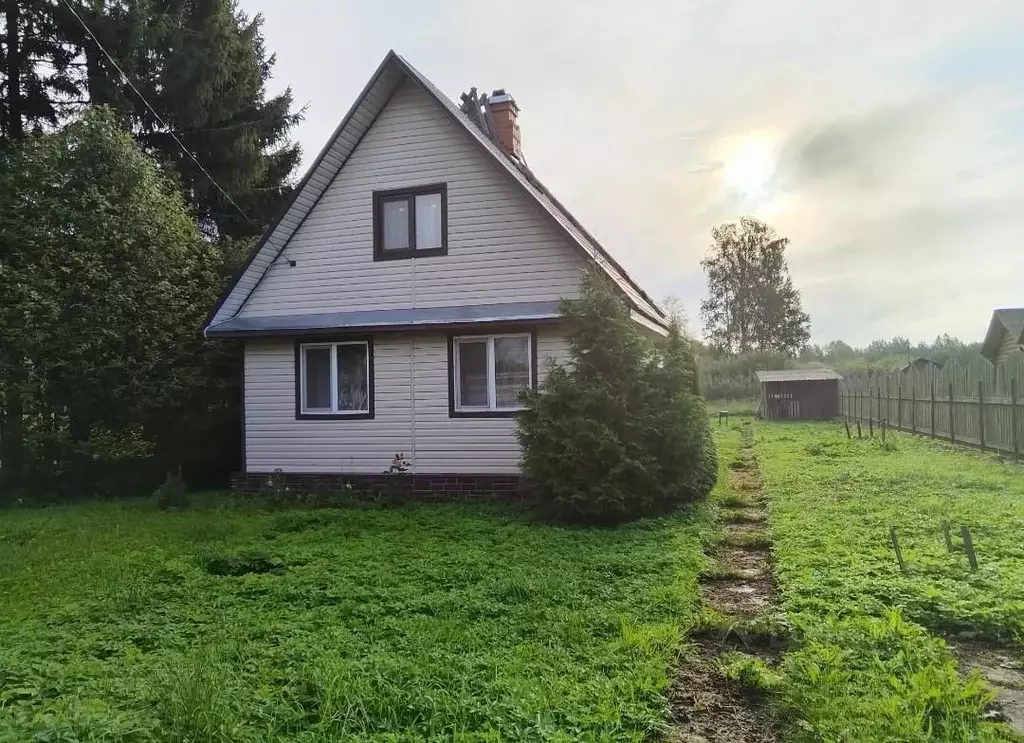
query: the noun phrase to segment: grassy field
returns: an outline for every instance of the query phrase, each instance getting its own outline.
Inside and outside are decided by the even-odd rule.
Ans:
[[[664,725],[667,680],[684,627],[692,620],[707,517],[703,510],[615,529],[570,529],[532,523],[518,510],[460,505],[258,513],[231,508],[162,514],[147,502],[6,511],[0,523],[0,741],[138,741],[535,740],[643,741]]]
[[[757,452],[771,506],[772,549],[785,619],[796,628],[797,645],[784,658],[774,685],[798,741],[990,741],[1011,739],[1005,729],[982,720],[988,696],[977,679],[962,680],[941,634],[967,631],[976,639],[1020,648],[1024,629],[1024,469],[973,453],[902,435],[881,441],[848,439],[842,427],[832,424],[757,424]],[[972,573],[962,552],[948,553],[939,524],[945,519],[957,533],[962,524],[971,528],[980,563],[979,572]],[[900,572],[889,538],[890,527],[896,527],[909,572]]]

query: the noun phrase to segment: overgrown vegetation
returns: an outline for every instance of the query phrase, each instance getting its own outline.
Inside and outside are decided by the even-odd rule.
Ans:
[[[518,418],[518,436],[523,450],[522,471],[541,504],[560,518],[584,522],[614,523],[670,511],[683,503],[704,497],[715,482],[717,463],[704,404],[700,397],[693,351],[676,322],[665,340],[655,343],[644,337],[621,296],[596,272],[584,279],[580,301],[562,302],[569,353],[568,363],[554,366],[538,391],[524,389],[520,395],[525,408]]]
[[[793,725],[793,741],[994,741],[1011,739],[1005,728],[983,718],[990,697],[977,678],[962,679],[944,642],[931,634],[966,631],[973,637],[1020,646],[1024,627],[1024,553],[1019,535],[1024,531],[1024,471],[996,460],[903,435],[885,452],[877,440],[847,439],[845,431],[832,424],[776,424],[757,427],[757,450],[765,485],[770,495],[775,567],[785,611],[801,639],[781,664],[782,681],[772,690]],[[982,567],[972,574],[962,552],[947,552],[940,521],[971,527]],[[907,565],[907,575],[900,571],[888,536],[895,526]]]
[[[260,512],[197,506],[186,512],[158,512],[150,500],[8,511],[0,527],[0,740],[236,743],[359,740],[650,740],[664,725],[669,674],[683,633],[695,613],[696,579],[707,522],[702,506],[683,514],[610,529],[564,528],[527,522],[519,509],[461,505]]]

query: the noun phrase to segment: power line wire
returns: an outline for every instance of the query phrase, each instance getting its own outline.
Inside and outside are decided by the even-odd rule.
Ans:
[[[241,215],[247,221],[251,224],[256,224],[246,213],[218,183],[197,158],[181,141],[171,128],[157,112],[105,48],[91,29],[77,12],[68,0],[62,0],[64,4],[117,71],[123,80],[135,93],[148,109],[158,122],[174,140],[185,154],[190,158],[214,186]]]

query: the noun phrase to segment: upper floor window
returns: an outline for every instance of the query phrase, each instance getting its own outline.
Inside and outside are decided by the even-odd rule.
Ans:
[[[296,362],[297,366],[296,411],[298,418],[373,418],[373,376],[372,345],[369,340],[352,340],[354,341],[297,343]]]
[[[373,197],[374,259],[381,260],[447,254],[447,200],[446,183],[386,191],[375,191]]]

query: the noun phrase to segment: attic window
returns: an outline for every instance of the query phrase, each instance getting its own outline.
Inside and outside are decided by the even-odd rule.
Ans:
[[[386,260],[447,254],[447,198],[446,183],[385,191],[374,191],[373,197],[374,260]]]

